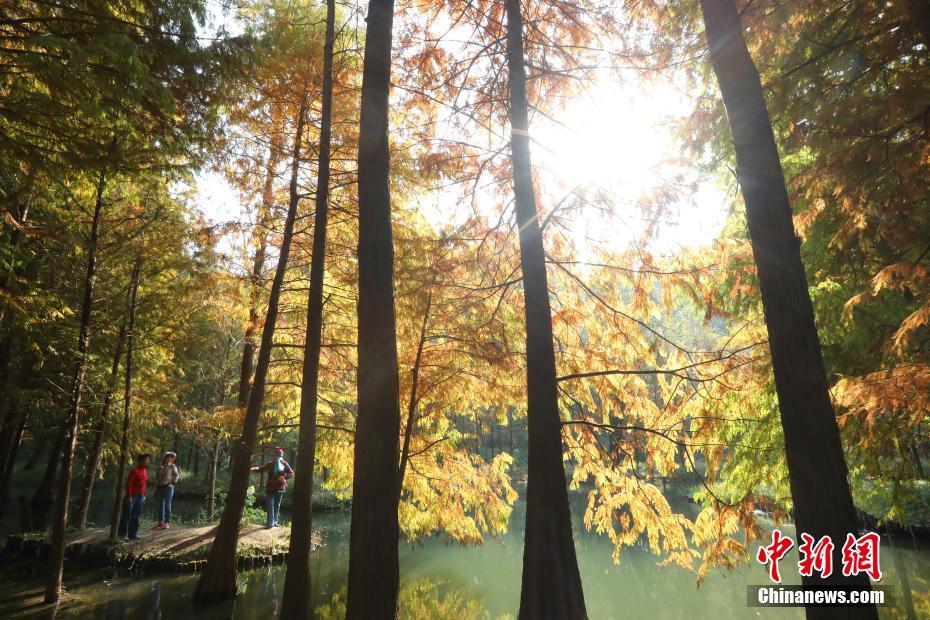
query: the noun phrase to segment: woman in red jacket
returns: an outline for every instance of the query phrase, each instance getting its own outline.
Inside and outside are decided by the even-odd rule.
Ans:
[[[140,454],[137,458],[137,466],[131,470],[127,480],[126,497],[122,510],[118,530],[118,535],[127,540],[133,540],[138,538],[139,521],[143,508],[147,484],[147,469],[150,457],[148,454]]]

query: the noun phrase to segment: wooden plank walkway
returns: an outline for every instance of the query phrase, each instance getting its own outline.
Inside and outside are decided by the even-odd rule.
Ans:
[[[215,534],[216,524],[199,526],[174,526],[167,530],[142,530],[138,539],[130,541],[109,539],[109,528],[97,528],[71,533],[66,537],[67,543],[66,557],[70,560],[98,567],[109,566],[140,572],[197,572],[204,566],[209,548]],[[280,527],[270,529],[257,525],[249,524],[240,529],[237,564],[240,570],[285,563],[289,545],[290,527]],[[27,535],[8,537],[4,555],[26,557],[43,556],[48,553],[48,543],[44,537]],[[314,549],[320,546],[320,534],[314,531],[312,545]]]

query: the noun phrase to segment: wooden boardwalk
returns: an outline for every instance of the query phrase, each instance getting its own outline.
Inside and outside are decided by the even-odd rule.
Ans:
[[[70,533],[67,537],[66,557],[70,560],[94,566],[112,566],[123,569],[142,572],[196,572],[202,568],[215,534],[216,524],[199,526],[174,526],[167,530],[142,530],[138,539],[130,541],[109,539],[109,528],[98,528]],[[241,570],[285,562],[289,544],[290,529],[286,526],[267,529],[262,526],[250,524],[240,528],[237,564]],[[48,544],[44,537],[28,536],[9,536],[4,555],[27,557],[43,556],[48,553]],[[314,531],[313,548],[320,546],[320,535]]]

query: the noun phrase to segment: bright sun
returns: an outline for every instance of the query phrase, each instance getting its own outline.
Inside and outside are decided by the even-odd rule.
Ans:
[[[638,237],[650,221],[659,224],[653,240],[653,248],[669,253],[682,246],[695,246],[709,244],[719,232],[726,216],[726,197],[713,180],[699,178],[681,162],[681,147],[671,127],[688,113],[692,103],[672,81],[643,82],[630,79],[622,83],[600,83],[568,102],[555,119],[537,116],[531,128],[534,144],[534,158],[542,182],[548,183],[564,194],[578,187],[595,188],[603,195],[611,195],[612,209],[582,208],[573,215],[573,235],[583,244],[600,238],[618,250]],[[664,209],[658,210],[652,203],[659,204],[661,195]]]
[[[681,103],[664,91],[644,102],[641,93],[626,92],[618,86],[610,87],[599,87],[584,93],[570,103],[556,121],[541,118],[532,132],[541,164],[556,164],[555,174],[564,182],[571,185],[582,183],[621,184],[644,190],[655,180],[656,169],[674,146],[667,131],[658,127]]]

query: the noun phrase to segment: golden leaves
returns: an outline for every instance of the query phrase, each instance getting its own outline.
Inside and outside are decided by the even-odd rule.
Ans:
[[[901,364],[889,370],[880,371],[854,378],[846,378],[838,382],[833,391],[836,403],[844,412],[839,419],[842,425],[848,424],[853,417],[870,428],[875,429],[890,425],[894,428],[916,428],[930,410],[930,366],[919,364]],[[866,443],[883,439],[880,435],[864,433],[861,440]]]

